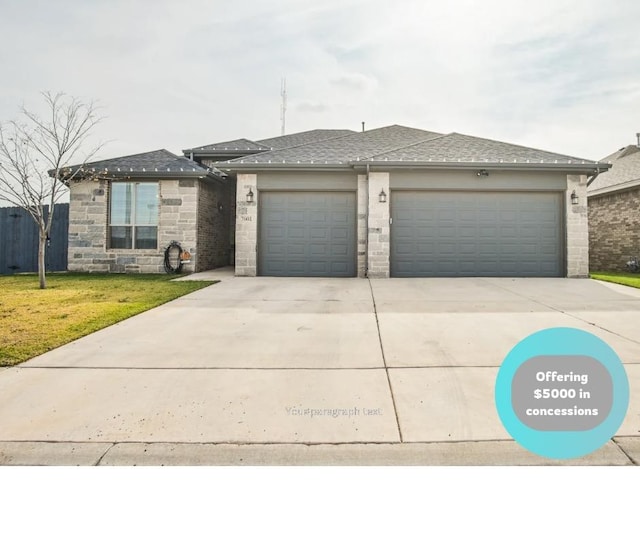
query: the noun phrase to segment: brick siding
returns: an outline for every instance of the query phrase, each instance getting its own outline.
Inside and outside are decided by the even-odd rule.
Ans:
[[[626,262],[633,256],[640,257],[640,188],[588,198],[589,220],[589,259],[591,271],[620,271],[625,269]]]
[[[230,228],[231,208],[235,201],[229,193],[235,187],[231,185],[222,185],[203,181],[200,185],[198,200],[197,236],[198,262],[194,270],[199,271],[212,269],[230,264]]]

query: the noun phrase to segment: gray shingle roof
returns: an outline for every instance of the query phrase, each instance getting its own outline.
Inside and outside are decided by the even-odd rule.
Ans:
[[[340,137],[355,133],[355,131],[349,130],[325,129],[317,129],[313,130],[260,140],[258,142],[273,149],[283,149],[309,143],[318,142]]]
[[[640,186],[640,148],[633,146],[627,146],[604,158],[603,161],[612,163],[611,169],[605,173],[600,175],[589,185],[588,190],[589,195],[593,195],[635,186]]]
[[[452,133],[403,147],[398,149],[377,154],[372,157],[370,161],[406,161],[433,162],[524,163],[557,163],[561,164],[582,163],[595,163],[584,159],[502,142],[456,133]]]
[[[264,145],[244,138],[223,142],[216,143],[184,150],[185,152],[196,151],[218,151],[231,152],[235,151],[244,153],[248,151],[257,152],[270,150],[271,146]]]
[[[440,134],[422,130],[396,125],[355,133],[353,133],[330,139],[243,157],[229,162],[242,163],[316,163],[341,164],[364,159],[383,152],[388,151],[439,136]],[[267,143],[263,139],[262,143]]]
[[[83,169],[100,172],[104,172],[110,175],[151,174],[164,174],[168,175],[185,174],[197,174],[202,175],[211,174],[210,170],[189,159],[175,155],[165,149],[148,152],[87,163],[82,166]],[[72,170],[76,169],[80,166],[73,166]]]

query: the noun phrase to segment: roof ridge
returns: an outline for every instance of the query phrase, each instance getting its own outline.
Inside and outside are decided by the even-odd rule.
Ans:
[[[619,154],[616,160],[624,158],[631,156],[640,152],[640,147],[639,147],[635,145],[628,145],[624,147],[619,151]]]
[[[351,135],[356,134],[362,134],[355,132],[354,132],[340,136],[336,136],[336,137],[318,141],[313,141],[307,142],[292,146],[288,146],[283,148],[272,148],[268,151],[261,153],[261,155],[267,155],[270,153],[276,153],[280,151],[286,151],[313,144],[320,144],[326,142],[344,138]],[[241,161],[248,157],[237,157],[237,158],[225,161],[223,162],[228,162]],[[329,128],[324,130],[330,130]],[[313,129],[316,130],[321,130],[319,129]]]
[[[348,135],[349,134],[355,134],[359,131],[353,131],[350,129],[322,129],[316,128],[298,132],[265,138],[256,141],[256,143],[260,143],[264,140],[269,140],[281,138],[284,138],[288,136],[294,136],[306,134],[318,131],[349,131]]]
[[[230,140],[201,145],[185,149],[182,149],[183,153],[188,152],[195,152],[213,148],[220,148],[224,147],[224,144],[228,144],[231,142],[245,142],[257,146],[261,149],[270,150],[271,148],[259,142],[242,137],[234,140]],[[234,148],[230,149],[234,151]]]
[[[107,158],[85,163],[80,166],[85,166],[92,165],[96,163],[105,162],[118,159],[122,159],[146,155],[153,153],[158,153],[163,152],[171,156],[171,157],[178,158],[178,155],[176,155],[164,148],[159,149],[126,155]]]
[[[349,136],[359,136],[379,130],[386,129],[390,127],[399,127],[416,131],[421,131],[426,133],[432,131],[425,131],[422,129],[417,129],[412,127],[408,127],[401,125],[395,124],[376,128],[364,131],[352,131],[347,134],[326,139],[317,141],[307,142],[293,146],[289,146],[285,148],[274,149],[273,152],[283,150],[293,149],[307,145],[317,143],[321,144],[322,143],[339,139],[345,138]],[[313,130],[341,130],[339,129],[314,129],[311,131],[305,131],[308,132],[313,132]],[[301,133],[295,133],[298,134],[303,134]]]
[[[436,136],[415,142],[402,146],[391,149],[385,150],[384,152],[371,155],[364,158],[367,159],[372,159],[375,157],[381,156],[387,153],[389,153],[403,149],[406,149],[423,143],[428,142],[446,137],[450,135],[451,133],[446,134],[438,133],[433,132],[432,134],[436,134]],[[415,130],[421,130],[420,128]]]

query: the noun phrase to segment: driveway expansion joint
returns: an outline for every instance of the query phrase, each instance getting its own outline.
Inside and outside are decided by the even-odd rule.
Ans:
[[[617,441],[616,437],[611,438],[613,444],[624,454],[634,466],[638,466],[640,465],[640,461],[636,460],[633,456],[628,453],[625,450],[621,444]],[[635,437],[631,437],[629,438],[633,438]]]
[[[96,462],[94,466],[100,466],[102,461],[109,452],[116,444],[117,443],[111,443],[111,444],[104,452],[99,458]]]
[[[568,312],[530,297],[514,291],[506,287],[501,286],[496,283],[492,282],[496,286],[519,297],[529,300],[532,302],[545,307],[562,314],[568,316],[604,331],[621,338],[633,343],[640,344],[640,341],[635,340],[606,328],[599,325],[594,322],[589,321],[581,317],[574,313]]]
[[[386,361],[381,333],[375,297],[370,279],[367,279],[369,285],[376,323],[376,328],[377,330],[380,348],[389,389],[392,401],[400,442],[403,442],[403,437],[396,403],[392,385],[389,373],[389,368]]]

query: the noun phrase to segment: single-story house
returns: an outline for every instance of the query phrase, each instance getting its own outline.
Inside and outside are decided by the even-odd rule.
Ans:
[[[234,264],[237,276],[407,277],[432,276],[487,276],[584,277],[588,275],[587,181],[609,168],[607,164],[457,133],[443,134],[396,125],[358,132],[347,130],[314,130],[255,141],[242,139],[185,149],[182,157],[163,150],[87,164],[84,169],[100,173],[92,179],[70,182],[69,271],[161,272],[164,252],[173,240],[192,255],[184,271],[198,271]]]
[[[611,169],[605,175],[600,176],[588,185],[588,202],[590,261],[590,268],[594,271],[622,271],[631,257],[640,257],[640,134],[638,134],[638,144],[625,146],[602,160],[611,163]]]

